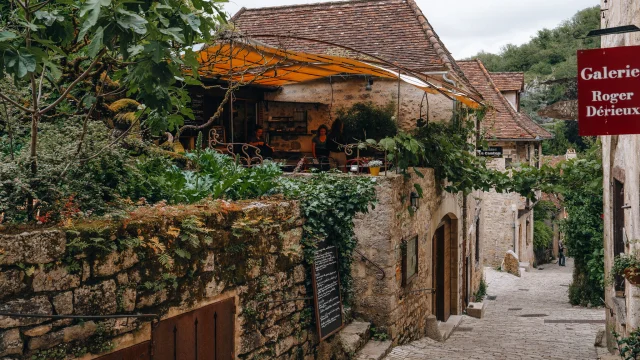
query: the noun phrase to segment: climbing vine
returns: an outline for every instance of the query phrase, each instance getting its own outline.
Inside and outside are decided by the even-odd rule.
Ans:
[[[332,173],[321,173],[307,177],[283,178],[280,190],[288,197],[299,200],[303,217],[306,219],[303,229],[303,246],[305,259],[308,264],[312,264],[317,242],[322,239],[326,240],[337,248],[340,260],[339,265],[343,300],[348,303],[352,298],[352,285],[351,266],[353,259],[353,252],[357,244],[354,232],[354,217],[359,213],[366,213],[370,206],[374,205],[376,198],[374,186],[374,178],[346,176]]]

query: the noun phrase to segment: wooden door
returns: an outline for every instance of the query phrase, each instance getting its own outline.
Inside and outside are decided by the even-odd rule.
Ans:
[[[436,231],[433,239],[434,253],[433,265],[435,268],[433,280],[434,278],[435,300],[435,312],[436,316],[439,321],[445,321],[449,318],[450,310],[449,302],[450,296],[450,290],[447,286],[449,282],[449,270],[447,258],[445,228],[445,226],[441,226]]]

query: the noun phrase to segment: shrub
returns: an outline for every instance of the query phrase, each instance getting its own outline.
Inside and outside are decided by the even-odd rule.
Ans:
[[[29,146],[23,147],[14,160],[7,155],[0,155],[0,213],[4,212],[5,220],[11,222],[27,221],[27,203],[29,198],[37,199],[38,205],[35,209],[39,215],[38,220],[44,223],[58,220],[67,216],[87,214],[103,214],[109,207],[108,203],[113,202],[121,196],[121,191],[132,178],[136,178],[135,174],[136,170],[129,160],[129,155],[125,149],[108,146],[111,139],[107,130],[102,123],[96,122],[89,123],[84,145],[79,158],[100,153],[95,158],[83,162],[78,160],[76,156],[77,143],[68,139],[77,139],[82,128],[79,121],[65,120],[64,122],[40,124],[40,140],[38,144],[38,160],[39,172],[35,178],[31,175],[29,165]]]
[[[393,103],[390,103],[385,106],[377,106],[370,102],[362,102],[345,109],[339,109],[337,113],[339,118],[343,120],[344,126],[343,134],[346,142],[351,143],[357,141],[363,141],[367,139],[371,139],[380,140],[386,137],[395,136],[398,131],[397,125],[394,119],[395,107]]]
[[[553,231],[551,227],[546,224],[543,220],[535,220],[534,225],[534,249],[548,249],[552,243],[553,237]]]

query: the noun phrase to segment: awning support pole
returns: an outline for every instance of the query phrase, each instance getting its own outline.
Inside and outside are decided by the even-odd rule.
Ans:
[[[230,120],[231,143],[235,143],[234,136],[234,129],[233,106],[233,99],[234,95],[232,91],[229,95],[230,112],[229,116]],[[233,41],[234,40],[230,39],[230,69],[232,75],[233,73]],[[230,76],[229,81],[229,85],[228,85],[230,89],[232,88],[233,84],[232,82],[233,76]]]
[[[402,69],[398,68],[398,80],[397,99],[398,102],[397,107],[397,111],[396,124],[399,125],[400,121],[400,109],[401,83],[401,79],[400,75],[401,70]]]

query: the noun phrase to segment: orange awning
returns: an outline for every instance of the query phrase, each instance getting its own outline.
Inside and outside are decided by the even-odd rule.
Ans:
[[[243,82],[266,86],[281,86],[305,82],[336,75],[368,75],[382,78],[399,79],[426,92],[434,94],[441,93],[448,97],[459,101],[472,108],[478,108],[482,106],[479,98],[464,91],[421,74],[412,73],[406,70],[391,70],[379,65],[344,57],[297,52],[271,47],[251,39],[243,38],[229,42],[219,43],[206,47],[199,52],[199,61],[201,65],[198,72],[202,77],[217,78],[227,81]]]

